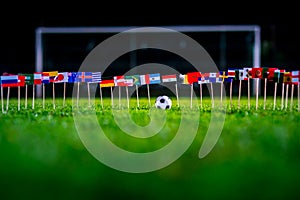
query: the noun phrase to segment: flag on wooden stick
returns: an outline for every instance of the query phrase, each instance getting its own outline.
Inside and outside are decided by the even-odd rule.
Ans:
[[[33,85],[34,83],[34,74],[18,74],[21,75],[25,76],[25,109],[27,109],[27,104],[28,94],[27,96],[28,92],[28,85]]]
[[[102,80],[100,83],[100,89],[106,87],[110,87],[111,91],[111,103],[112,107],[114,106],[114,102],[113,97],[112,87],[113,87],[115,86],[113,78],[112,80]],[[99,93],[102,94],[102,93],[103,92]]]
[[[175,82],[175,90],[177,102],[177,106],[179,106],[179,100],[178,91],[177,82],[177,78],[176,74],[171,74],[173,75],[163,75],[162,78],[162,82],[164,83]]]
[[[126,78],[127,80],[132,79],[133,85],[135,85],[136,95],[137,102],[137,106],[139,109],[139,96],[138,87],[141,85],[140,80],[140,76],[138,75],[128,75],[130,76],[125,76],[125,80]]]

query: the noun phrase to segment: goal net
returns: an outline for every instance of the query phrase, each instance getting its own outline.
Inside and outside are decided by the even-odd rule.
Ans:
[[[73,72],[78,70],[86,56],[100,43],[113,35],[137,27],[40,27],[36,29],[36,72],[59,70],[61,72]],[[199,43],[209,54],[216,64],[219,70],[226,70],[229,68],[238,68],[260,66],[260,54],[261,50],[260,41],[260,27],[256,25],[229,25],[215,25],[213,26],[172,26],[162,27],[180,32],[190,37]],[[185,73],[191,71],[193,67],[189,67],[189,63],[175,55],[157,50],[150,49],[148,50],[135,50],[117,59],[102,75],[107,77],[121,75],[120,66],[125,72],[134,67],[146,63],[161,63],[169,66],[173,66],[178,71]],[[134,36],[130,44],[136,48]],[[41,97],[41,88],[37,88],[37,95]],[[184,41],[178,41],[178,45],[184,45]],[[143,48],[147,47],[147,44],[144,44]]]

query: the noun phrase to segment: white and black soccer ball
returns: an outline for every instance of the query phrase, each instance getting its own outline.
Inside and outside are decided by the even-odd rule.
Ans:
[[[155,107],[159,109],[168,110],[166,109],[171,109],[172,105],[172,101],[171,100],[168,96],[165,95],[157,97],[155,104]]]

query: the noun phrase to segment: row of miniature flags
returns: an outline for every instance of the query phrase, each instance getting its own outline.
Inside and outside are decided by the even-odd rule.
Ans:
[[[31,74],[7,75],[9,76],[0,76],[0,83],[2,87],[12,87],[25,86],[25,84],[30,85],[48,84],[51,83],[61,83],[65,82],[67,83],[86,82],[97,83],[101,82],[101,72],[62,72],[55,71],[51,72],[43,72]]]
[[[135,85],[137,91],[139,85],[147,85],[149,104],[150,106],[150,96],[149,85],[154,84],[158,84],[170,82],[178,82],[182,84],[187,84],[191,85],[191,106],[192,104],[192,97],[193,83],[198,83],[202,91],[201,85],[207,83],[214,83],[231,82],[230,91],[232,91],[232,84],[233,80],[240,80],[239,97],[240,100],[241,81],[248,80],[248,100],[250,103],[250,92],[249,94],[250,79],[265,79],[265,92],[266,90],[266,81],[275,81],[275,84],[280,83],[287,85],[292,84],[299,84],[300,71],[287,72],[284,70],[276,68],[257,68],[230,69],[227,71],[221,71],[217,73],[213,72],[209,73],[193,72],[179,75],[179,81],[177,81],[177,74],[167,75],[160,75],[160,73],[140,75],[120,76],[114,76],[113,79],[106,80],[102,80],[101,72],[60,72],[56,71],[46,72],[40,72],[32,74],[28,74],[10,75],[0,76],[1,94],[1,101],[3,102],[3,94],[2,87],[18,87],[18,96],[20,92],[20,87],[26,87],[26,104],[25,109],[27,106],[27,85],[36,85],[43,84],[43,108],[44,106],[44,85],[46,84],[53,83],[53,104],[55,109],[55,90],[54,83],[64,83],[64,101],[65,99],[66,88],[65,83],[77,83],[78,85],[77,97],[79,98],[79,83],[87,83],[89,92],[89,83],[99,83],[100,87],[101,103],[102,101],[102,95],[101,88],[106,87],[110,87],[119,86],[119,95],[122,86],[126,86],[126,90],[128,94],[128,86],[132,86]],[[178,91],[177,84],[175,84],[177,101],[178,103]],[[33,93],[33,109],[34,107],[34,91]],[[139,102],[138,93],[137,94],[137,102]],[[274,98],[276,97],[276,93],[274,90]],[[259,95],[257,91],[255,95]],[[211,84],[211,90],[213,89]],[[230,99],[232,98],[230,94]],[[128,97],[127,100],[129,102]],[[9,90],[8,95],[9,97]],[[2,110],[3,112],[3,105]]]
[[[160,77],[160,73],[143,75],[121,76],[114,76],[114,79],[108,80],[102,80],[101,76],[101,72],[62,72],[54,71],[52,72],[45,72],[30,74],[24,74],[4,76],[0,76],[0,83],[1,87],[15,87],[29,85],[34,85],[54,83],[101,83],[101,87],[110,87],[113,83],[113,86],[131,86],[135,85],[158,84],[166,82],[177,82],[177,78],[176,74],[170,75],[164,75]],[[287,72],[283,70],[275,68],[244,68],[242,69],[230,69],[227,71],[221,71],[217,73],[210,72],[212,73],[191,72],[183,75],[179,74],[179,82],[183,84],[191,84],[197,82],[198,84],[209,83],[213,83],[230,82],[234,80],[245,80],[257,78],[280,83],[294,84],[298,84],[300,79],[300,71]]]

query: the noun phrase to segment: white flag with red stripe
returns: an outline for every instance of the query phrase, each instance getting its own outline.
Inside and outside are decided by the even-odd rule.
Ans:
[[[54,81],[55,83],[59,83],[68,82],[68,72],[60,72],[56,77],[55,75]]]
[[[177,80],[176,74],[172,74],[174,75],[163,75],[162,78],[162,82],[176,82]]]

